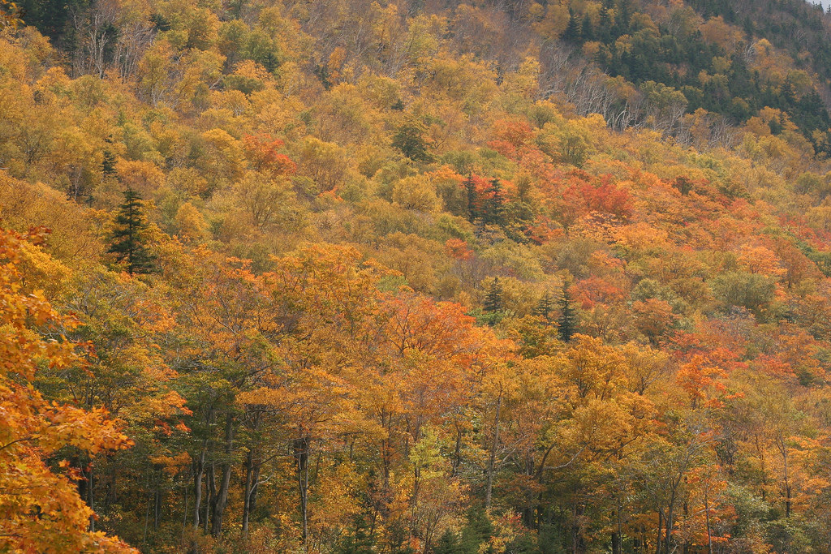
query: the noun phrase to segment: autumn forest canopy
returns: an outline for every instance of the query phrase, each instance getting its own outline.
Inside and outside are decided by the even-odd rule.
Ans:
[[[831,553],[831,15],[802,0],[20,0],[0,0],[0,552],[427,554]]]

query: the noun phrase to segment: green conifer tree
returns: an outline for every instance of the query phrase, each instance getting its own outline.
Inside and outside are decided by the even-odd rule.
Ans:
[[[581,37],[584,42],[592,41],[596,39],[595,34],[591,19],[588,13],[586,13],[583,19],[581,29]]]
[[[503,221],[504,203],[504,198],[502,194],[502,188],[499,179],[494,178],[491,182],[490,191],[490,195],[485,204],[482,216],[483,223],[490,224],[502,225]]]
[[[569,20],[566,29],[565,29],[561,38],[566,41],[573,42],[579,41],[581,36],[581,26],[572,8],[569,8]]]
[[[144,205],[139,194],[131,189],[127,189],[124,194],[125,198],[114,220],[114,225],[109,237],[110,246],[107,252],[115,255],[117,261],[125,265],[127,270],[131,275],[151,272],[154,268],[155,258],[146,245],[148,224],[144,209]]]
[[[334,551],[338,554],[372,554],[375,550],[375,542],[366,520],[363,516],[356,516],[355,522],[354,532],[347,533],[342,539]]]
[[[576,312],[572,304],[570,294],[568,291],[568,286],[565,282],[562,289],[562,295],[560,301],[560,315],[558,320],[559,330],[559,334],[562,341],[569,342],[576,331],[576,325],[577,321]]]
[[[499,281],[498,276],[492,281],[485,298],[483,308],[485,312],[494,313],[501,311],[502,307],[502,295],[503,291],[501,283]]]
[[[400,151],[407,157],[415,161],[430,162],[433,158],[429,152],[426,141],[423,135],[426,131],[425,125],[418,119],[411,117],[402,125],[398,129],[393,137],[392,146]]]
[[[554,312],[554,302],[550,293],[546,291],[537,304],[534,310],[534,314],[544,319],[549,325],[552,321],[552,317]]]
[[[433,548],[433,554],[463,554],[456,535],[452,530],[447,529]]]

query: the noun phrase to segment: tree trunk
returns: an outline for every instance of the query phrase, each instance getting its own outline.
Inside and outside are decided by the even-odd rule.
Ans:
[[[182,486],[183,498],[183,513],[182,522],[181,539],[183,545],[184,543],[186,530],[187,526],[189,507],[188,505],[189,501],[189,492],[187,486]]]
[[[225,440],[225,452],[226,458],[222,466],[222,478],[219,490],[213,504],[213,514],[211,532],[212,536],[219,536],[222,531],[222,525],[224,512],[227,504],[232,467],[232,460],[234,428],[233,426],[234,420],[233,415],[229,412],[226,417]]]
[[[249,449],[245,465],[246,467],[243,510],[242,527],[243,536],[248,534],[250,515],[255,506],[257,488],[258,484],[260,468],[260,462],[255,456],[253,451]]]
[[[623,535],[622,530],[622,519],[620,498],[617,499],[616,514],[616,531],[612,535],[612,546],[613,554],[622,554],[622,539]]]
[[[94,491],[93,468],[91,462],[90,464],[88,475],[88,492],[87,503],[91,510],[95,511],[94,500]],[[89,521],[89,530],[94,533],[95,530],[95,516],[91,515]]]
[[[300,506],[302,526],[302,537],[304,545],[307,545],[308,533],[308,497],[309,475],[309,462],[310,436],[294,439],[294,453],[297,464],[297,474],[300,502]]]
[[[712,532],[711,523],[709,504],[708,492],[708,488],[709,487],[705,486],[704,493],[704,499],[706,519],[707,538],[708,546],[708,554],[713,554]]]
[[[791,494],[792,494],[789,478],[787,447],[782,440],[782,445],[780,448],[783,459],[784,481],[786,497],[785,504],[785,517],[790,519],[792,504]]]
[[[208,481],[207,486],[208,497],[205,510],[204,531],[207,535],[209,531],[210,516],[215,512],[213,508],[216,501],[216,470],[215,463],[211,462],[208,473]]]
[[[162,499],[161,482],[161,472],[159,471],[157,475],[157,481],[154,492],[154,525],[153,527],[154,531],[158,531],[160,520]]]
[[[462,431],[461,427],[457,427],[456,441],[455,444],[454,455],[451,463],[452,467],[452,475],[454,478],[457,474],[461,463],[461,453]]]
[[[204,475],[206,451],[206,440],[203,444],[203,448],[198,460],[194,461],[194,494],[195,498],[194,507],[194,520],[193,518],[194,529],[198,529],[200,525],[200,512],[202,501],[202,483]]]
[[[492,489],[496,454],[496,450],[498,445],[499,429],[502,399],[502,393],[500,392],[497,403],[494,421],[494,432],[488,466],[485,505],[486,509],[489,509],[491,505],[492,495]]]
[[[663,511],[659,509],[658,516],[659,514],[658,525],[656,544],[656,554],[662,554],[662,537],[663,515]]]
[[[572,554],[578,554],[583,551],[583,541],[580,532],[580,518],[582,515],[583,510],[578,501],[575,501],[573,508],[572,535]]]
[[[670,499],[670,504],[668,508],[666,520],[666,527],[665,534],[664,547],[666,554],[671,554],[672,529],[674,524],[674,496]]]

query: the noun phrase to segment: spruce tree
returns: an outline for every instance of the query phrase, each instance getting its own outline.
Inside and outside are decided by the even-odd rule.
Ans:
[[[355,523],[354,533],[349,533],[345,535],[335,549],[336,554],[372,554],[375,550],[375,542],[368,524],[363,516],[356,516]]]
[[[494,178],[490,184],[490,195],[485,204],[485,208],[482,217],[483,223],[501,225],[503,222],[504,200],[502,193],[502,188],[499,179]]]
[[[494,313],[499,312],[502,308],[502,286],[497,276],[492,282],[489,288],[484,301],[484,312]]]
[[[127,189],[124,194],[125,198],[114,220],[114,225],[109,238],[110,246],[107,253],[114,254],[118,262],[126,265],[126,269],[131,275],[151,272],[154,268],[155,257],[146,246],[148,225],[144,209],[144,205],[139,194],[131,189]]]
[[[584,42],[592,41],[596,39],[595,35],[594,30],[591,19],[587,12],[584,16],[581,29],[581,37]]]
[[[105,177],[111,177],[115,175],[116,171],[115,167],[116,161],[115,155],[109,150],[104,150],[103,155],[102,166],[102,172]]]
[[[578,42],[581,36],[581,26],[572,8],[569,8],[569,20],[566,29],[565,29],[561,38],[566,41],[571,42]]]
[[[398,129],[393,137],[392,146],[400,151],[407,157],[415,161],[428,162],[432,161],[433,157],[428,150],[427,143],[423,135],[426,131],[425,125],[418,118],[411,117],[402,125]]]
[[[433,554],[462,554],[462,550],[457,536],[448,528],[433,547]]]
[[[611,31],[611,20],[608,9],[605,3],[601,7],[599,14],[598,37],[604,44],[609,44],[612,38]]]
[[[554,310],[554,303],[551,295],[547,290],[539,301],[534,310],[534,314],[544,319],[547,323],[551,323]]]
[[[571,298],[568,289],[568,285],[563,283],[562,294],[560,301],[560,315],[558,321],[560,338],[564,342],[569,342],[576,331],[576,312],[572,304]]]

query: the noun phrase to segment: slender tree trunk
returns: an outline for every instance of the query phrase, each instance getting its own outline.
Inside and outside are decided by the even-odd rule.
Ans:
[[[308,546],[308,497],[309,475],[309,459],[310,437],[304,437],[294,440],[294,453],[297,464],[297,472],[302,528],[302,537],[304,545]]]
[[[494,432],[488,466],[485,505],[486,509],[489,509],[491,505],[492,495],[492,490],[496,452],[498,444],[499,432],[499,428],[502,400],[502,393],[500,392],[497,403],[494,421]]]
[[[87,503],[91,510],[95,511],[94,500],[94,485],[93,468],[91,463],[90,465],[88,475],[88,494]],[[95,517],[94,515],[90,517],[89,529],[93,532],[95,531]]]
[[[668,508],[666,519],[666,527],[665,534],[664,547],[666,554],[670,554],[671,550],[672,533],[672,529],[674,524],[674,495],[672,495],[670,499],[670,504]]]
[[[160,470],[157,474],[157,481],[154,492],[154,531],[158,531],[160,519],[161,507],[162,502],[161,479]]]
[[[181,541],[184,546],[184,541],[188,518],[189,505],[189,493],[187,485],[187,481],[185,481],[185,486],[182,487],[183,495],[183,513],[182,522]]]
[[[456,439],[453,459],[451,463],[452,465],[452,476],[456,476],[458,472],[459,467],[461,463],[461,451],[462,435],[462,431],[461,427],[457,427]]]
[[[255,460],[254,470],[252,478],[252,487],[250,495],[249,504],[249,512],[253,513],[256,508],[257,504],[258,495],[260,479],[260,475],[262,464],[261,460]]]
[[[152,500],[149,497],[146,504],[146,510],[143,531],[142,546],[146,545],[147,539],[147,534]],[[145,491],[149,490],[150,486],[150,471],[147,475]]]
[[[232,461],[234,429],[233,425],[234,421],[233,415],[229,412],[226,416],[225,441],[225,451],[226,459],[223,464],[222,469],[222,478],[217,496],[214,505],[214,510],[211,531],[212,536],[219,536],[222,531],[222,527],[223,517],[227,504],[231,475],[232,467]]]
[[[663,515],[663,511],[659,509],[658,516],[659,514],[658,524],[656,546],[656,554],[662,554],[662,537]]]
[[[254,451],[257,450],[255,437],[255,443],[248,451],[245,464],[245,480],[243,506],[242,527],[243,536],[248,536],[250,515],[255,503],[255,496],[259,478],[259,470],[260,466],[259,453]],[[253,414],[253,422],[252,429],[256,438],[256,432],[259,426],[261,412],[255,411]]]
[[[571,527],[572,533],[572,554],[578,554],[580,551],[580,530],[579,519],[580,513],[578,503],[579,502],[575,501],[573,507],[573,519]]]
[[[534,517],[535,517],[535,507],[533,501],[533,491],[527,490],[524,496],[525,504],[522,509],[522,515],[525,526],[530,529],[536,528]],[[529,479],[533,479],[535,472],[535,463],[532,452],[526,452],[525,459],[525,474]]]
[[[784,479],[786,497],[785,506],[785,517],[790,519],[792,505],[791,494],[792,494],[791,487],[789,480],[789,472],[788,463],[787,448],[784,444],[781,448],[783,457]]]
[[[193,521],[194,529],[198,529],[200,525],[200,512],[202,501],[202,487],[205,468],[206,449],[207,441],[205,441],[198,460],[194,462],[194,495],[195,499],[194,506],[194,517]]]
[[[245,480],[243,506],[242,525],[242,530],[243,536],[247,536],[249,525],[250,503],[253,485],[252,481],[253,477],[253,451],[249,450],[247,454],[245,465]]]
[[[622,554],[622,519],[620,498],[617,499],[616,514],[616,531],[612,535],[612,544],[613,554]]]
[[[211,462],[208,472],[208,479],[207,486],[208,497],[205,508],[205,518],[203,524],[204,531],[207,535],[209,531],[209,524],[210,518],[213,513],[213,507],[216,501],[216,472],[215,463]]]
[[[713,554],[712,532],[711,525],[710,511],[709,507],[708,488],[709,487],[705,486],[704,493],[704,499],[706,519],[707,538],[708,546],[708,554]]]

